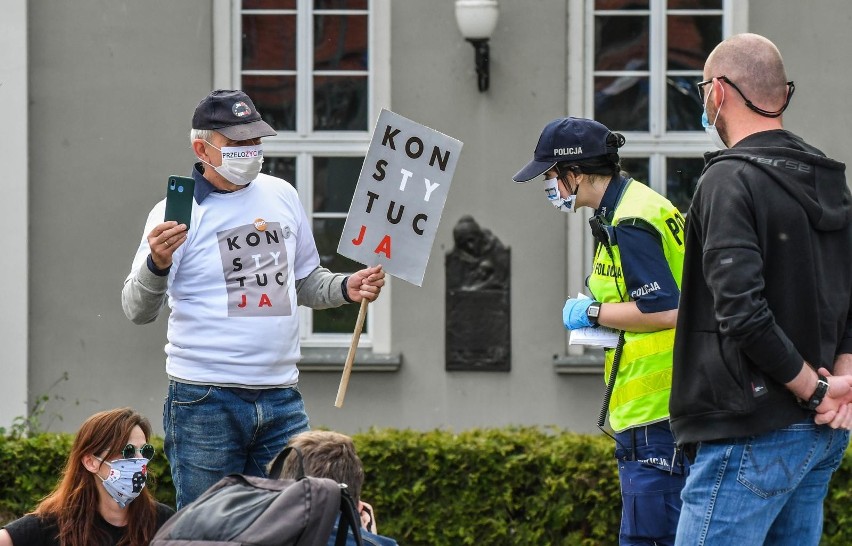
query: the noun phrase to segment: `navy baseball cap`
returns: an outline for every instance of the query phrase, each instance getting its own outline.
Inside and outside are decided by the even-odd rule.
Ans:
[[[192,120],[192,129],[216,130],[231,140],[239,141],[277,135],[276,131],[263,120],[248,95],[240,90],[215,90],[202,100],[195,109]]]
[[[512,177],[515,182],[522,183],[527,182],[541,175],[554,167],[557,163],[565,161],[579,161],[618,152],[618,146],[607,146],[607,140],[611,132],[606,126],[594,120],[581,118],[568,117],[555,119],[546,125],[541,134],[534,152],[534,158],[516,174]]]

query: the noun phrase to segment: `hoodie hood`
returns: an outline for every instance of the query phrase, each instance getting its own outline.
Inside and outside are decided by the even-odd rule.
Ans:
[[[829,158],[794,134],[782,129],[754,134],[740,141],[733,148],[705,154],[705,171],[720,161],[732,160],[745,161],[764,172],[767,176],[781,187],[803,207],[812,226],[819,231],[836,231],[848,225],[852,216],[852,196],[845,180],[845,164]],[[763,145],[772,142],[771,146]],[[779,147],[779,138],[782,143]]]

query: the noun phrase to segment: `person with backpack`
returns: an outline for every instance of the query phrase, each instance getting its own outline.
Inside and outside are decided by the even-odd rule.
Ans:
[[[147,464],[154,455],[154,448],[150,445],[151,425],[147,419],[130,408],[121,408],[98,413],[88,418],[77,431],[62,477],[53,491],[39,503],[33,512],[8,524],[0,532],[0,546],[147,546],[157,531],[175,512],[171,508],[156,501],[146,486]]]
[[[586,283],[592,297],[569,298],[563,305],[563,325],[570,330],[603,326],[620,331],[616,347],[606,349],[605,366],[607,393],[599,425],[603,427],[607,410],[615,438],[622,499],[622,514],[619,541],[621,545],[673,544],[680,510],[680,494],[687,468],[682,458],[675,458],[675,444],[668,420],[668,406],[671,384],[672,354],[684,251],[682,228],[685,220],[671,202],[644,184],[621,172],[618,150],[626,143],[624,137],[594,120],[570,117],[553,120],[542,131],[532,160],[512,178],[521,184],[543,175],[545,197],[561,212],[572,213],[582,206],[595,210],[590,223],[596,243],[592,271]]]
[[[346,485],[360,515],[362,526],[360,532],[363,544],[377,546],[397,546],[397,542],[393,539],[378,534],[375,513],[372,506],[360,498],[365,475],[362,462],[355,450],[354,443],[350,437],[340,433],[331,431],[311,431],[297,434],[289,441],[288,446],[298,450],[302,455],[301,459],[305,476],[327,478]],[[280,477],[294,479],[300,477],[299,457],[290,456],[285,459]],[[328,541],[328,546],[335,545],[338,521]],[[350,530],[346,546],[352,546],[356,544],[354,536]]]

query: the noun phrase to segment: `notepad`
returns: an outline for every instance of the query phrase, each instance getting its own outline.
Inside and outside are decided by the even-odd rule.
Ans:
[[[617,346],[619,338],[619,331],[601,326],[596,328],[589,327],[572,330],[569,337],[569,345],[582,345],[607,348],[613,348]],[[582,293],[578,293],[577,299],[590,298]]]
[[[619,335],[619,331],[604,327],[592,328],[587,328],[589,327],[572,330],[569,337],[569,345],[582,345],[609,348],[613,348],[617,346]]]

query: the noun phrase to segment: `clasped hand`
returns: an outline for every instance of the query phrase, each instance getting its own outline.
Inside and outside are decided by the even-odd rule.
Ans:
[[[826,424],[835,429],[852,429],[852,375],[833,376],[824,368],[820,368],[819,373],[827,377],[829,385],[828,391],[822,402],[816,409],[815,423],[819,425]]]

